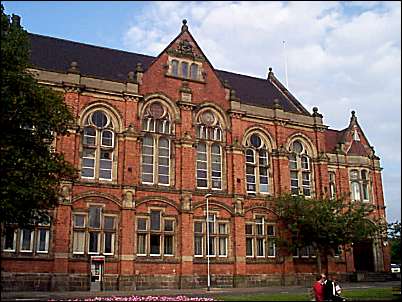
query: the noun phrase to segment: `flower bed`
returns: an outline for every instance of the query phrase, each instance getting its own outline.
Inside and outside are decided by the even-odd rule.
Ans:
[[[178,295],[180,296],[123,296],[101,297],[94,297],[79,299],[71,299],[65,301],[216,301],[212,298],[204,297],[192,297],[182,296]],[[54,300],[49,300],[52,301],[56,301]]]

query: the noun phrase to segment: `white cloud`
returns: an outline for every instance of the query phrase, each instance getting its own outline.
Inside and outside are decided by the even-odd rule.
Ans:
[[[273,67],[276,75],[284,82],[284,63],[283,40],[285,40],[288,65],[289,88],[309,110],[316,105],[324,116],[324,122],[332,128],[341,129],[348,125],[351,110],[356,110],[359,121],[377,153],[382,159],[385,196],[390,220],[400,219],[401,101],[401,2],[380,2],[350,1],[346,2],[154,2],[148,6],[141,18],[123,34],[124,45],[131,51],[157,56],[179,33],[182,19],[186,18],[191,32],[215,68],[265,78],[269,66]]]

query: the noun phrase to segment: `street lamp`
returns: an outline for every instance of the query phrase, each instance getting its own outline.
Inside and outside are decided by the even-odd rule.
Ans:
[[[205,195],[206,201],[206,224],[207,242],[207,254],[206,252],[207,260],[207,291],[210,291],[210,257],[209,252],[210,254],[209,243],[210,243],[209,236],[209,197],[213,195],[209,193]]]

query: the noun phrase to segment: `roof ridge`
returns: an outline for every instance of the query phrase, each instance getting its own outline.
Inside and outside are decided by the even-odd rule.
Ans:
[[[97,48],[109,50],[117,52],[123,52],[125,53],[138,55],[154,59],[157,57],[139,53],[113,48],[102,46],[95,45],[71,40],[69,40],[61,38],[48,36],[34,33],[28,32],[29,35],[32,35],[41,37],[55,40],[59,40],[67,42],[79,44],[95,48]]]
[[[267,79],[257,77],[249,75],[243,74],[240,73],[227,71],[224,70],[214,69],[218,72],[223,72],[232,74],[241,76],[248,77],[253,79],[257,79],[263,81],[267,81]]]

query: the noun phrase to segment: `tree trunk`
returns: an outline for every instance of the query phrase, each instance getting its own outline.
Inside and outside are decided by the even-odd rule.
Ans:
[[[322,267],[321,256],[321,252],[319,248],[316,248],[316,252],[317,270],[318,274],[321,274],[322,272]]]

